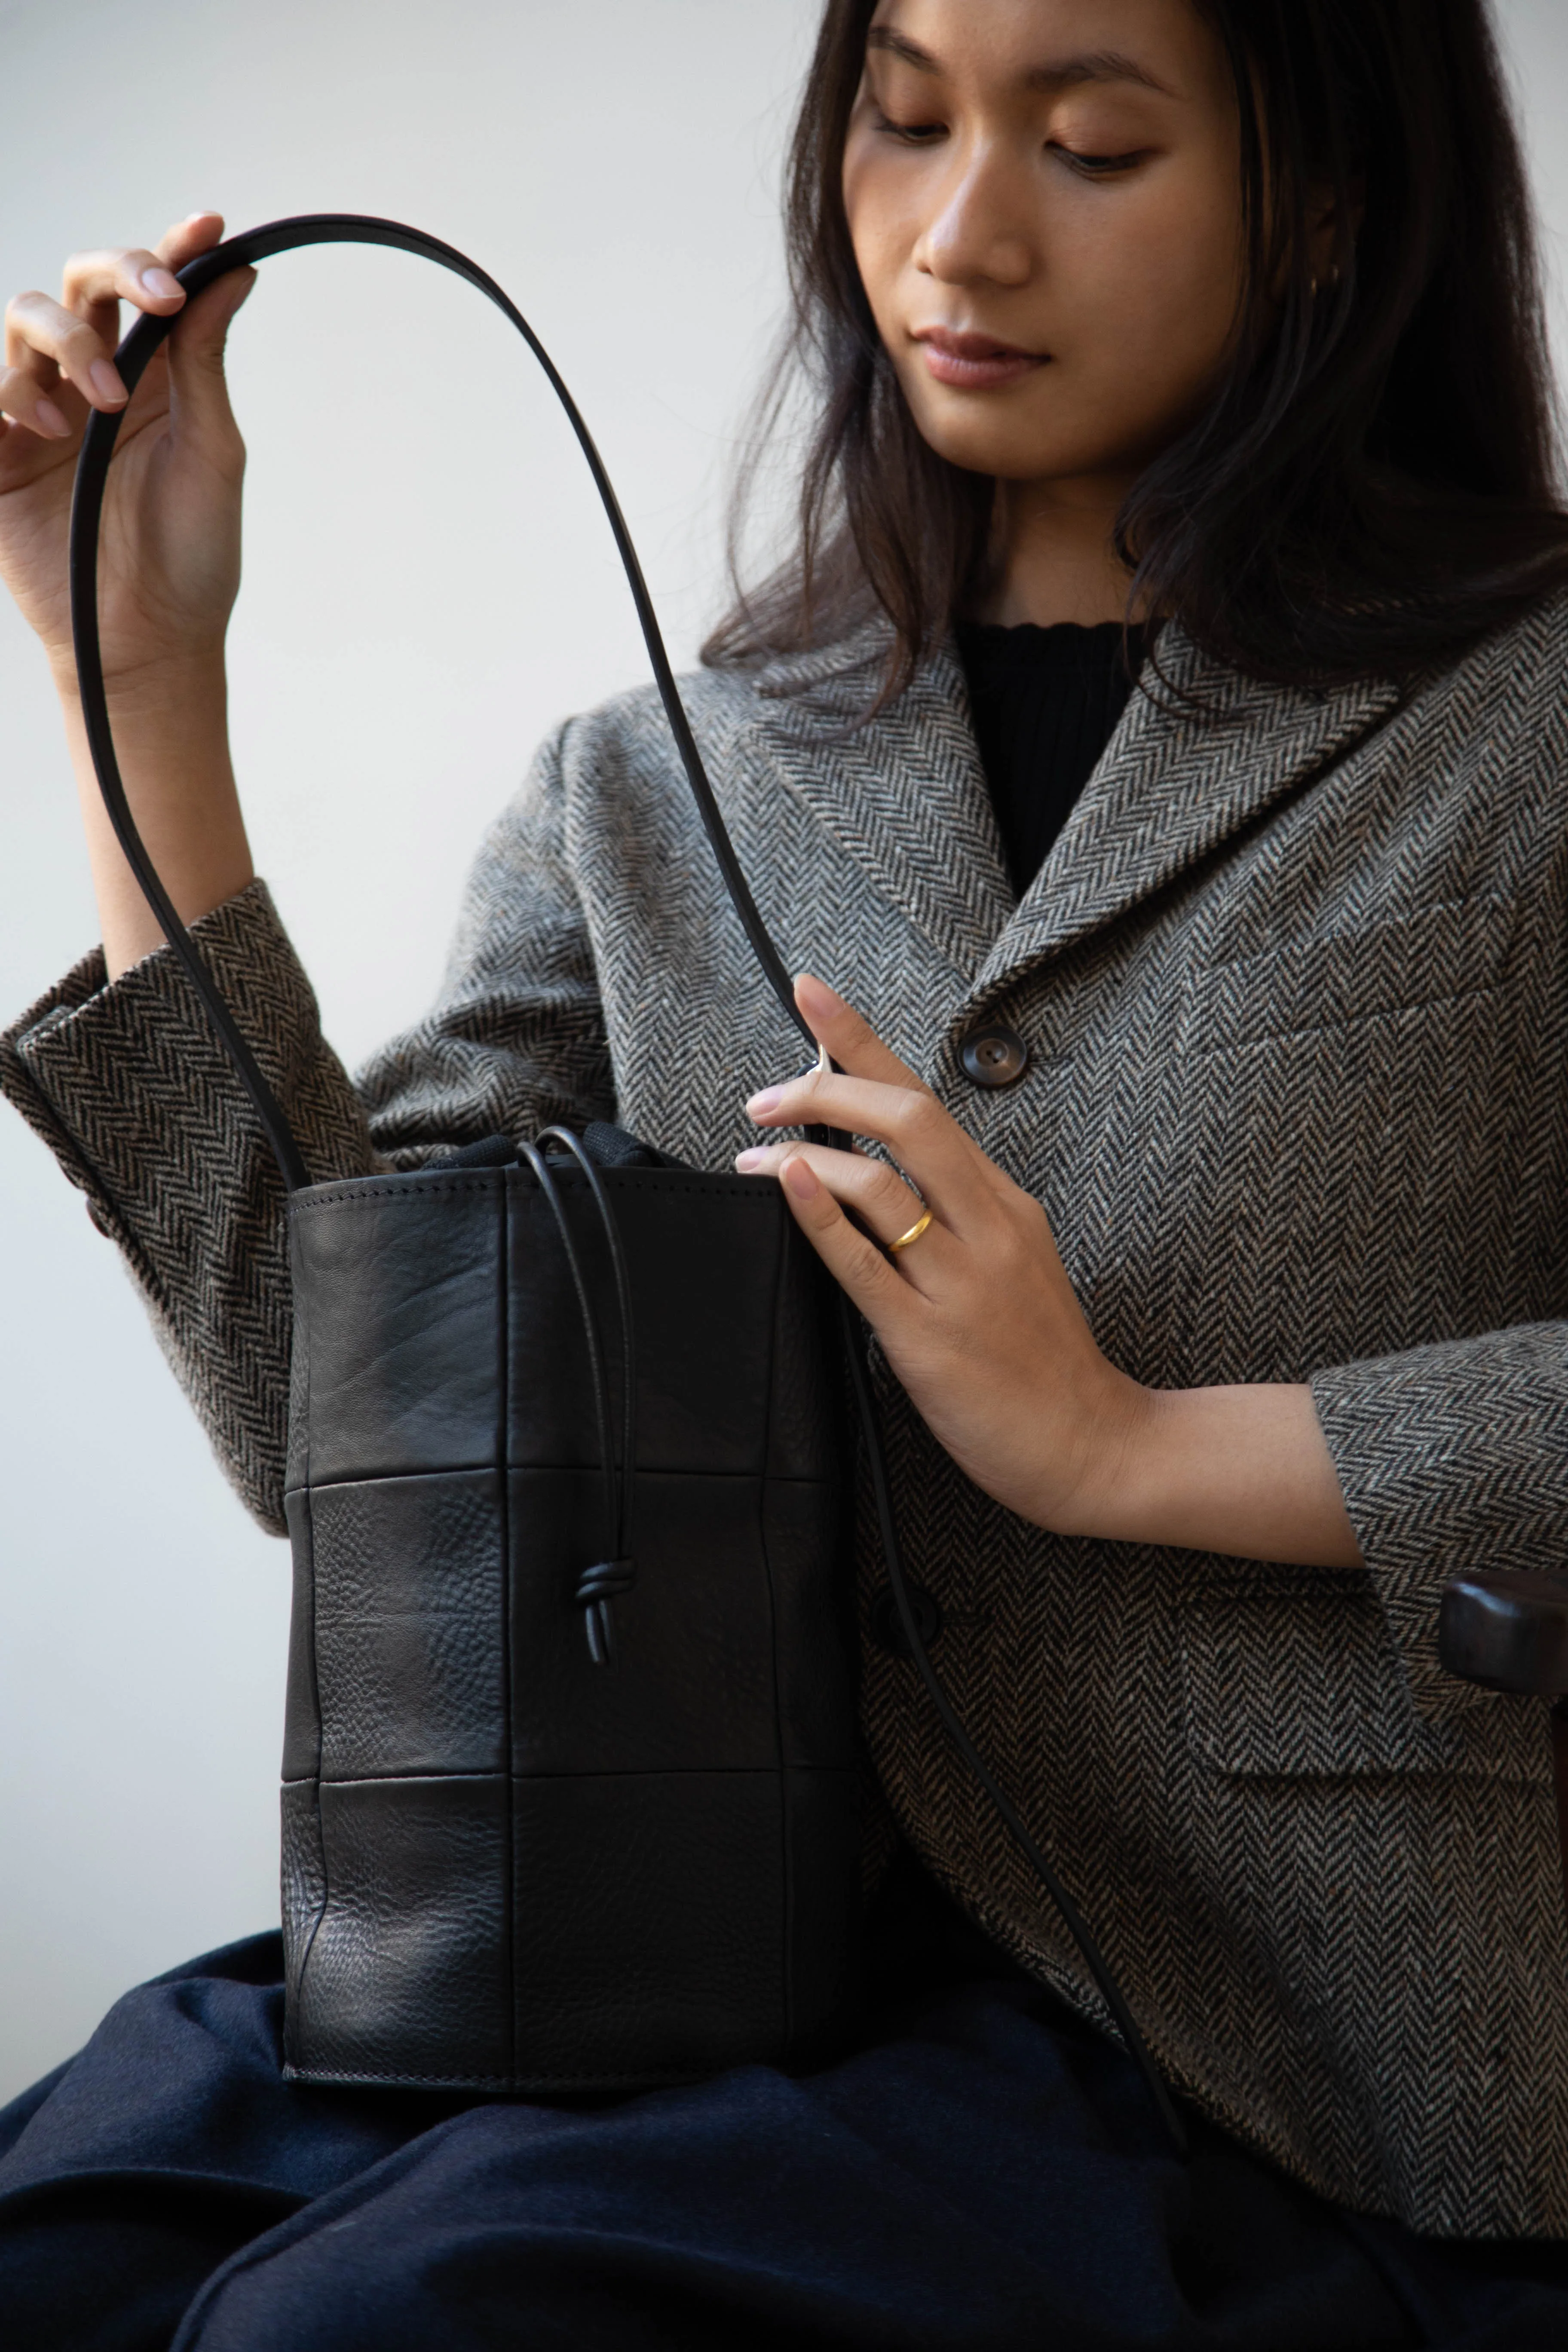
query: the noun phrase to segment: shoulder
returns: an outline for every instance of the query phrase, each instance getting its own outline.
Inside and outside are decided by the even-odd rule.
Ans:
[[[679,760],[668,719],[658,686],[652,681],[620,692],[563,723],[556,737],[563,764],[578,774],[602,768],[679,768]],[[757,683],[754,674],[701,669],[681,674],[676,681],[683,710],[703,747],[749,722],[757,707]]]
[[[1416,696],[1471,729],[1490,722],[1508,730],[1530,732],[1543,725],[1549,732],[1538,748],[1561,749],[1568,719],[1568,591],[1556,591],[1428,677]]]
[[[1555,592],[1456,656],[1407,685],[1373,765],[1386,772],[1431,814],[1445,801],[1470,825],[1483,809],[1506,831],[1523,822],[1528,832],[1561,833],[1568,788],[1568,593]]]
[[[792,717],[829,718],[840,725],[863,711],[874,695],[876,675],[888,652],[890,634],[885,625],[870,624],[824,647],[747,665],[686,671],[676,680],[681,704],[705,757],[721,758],[727,746],[759,721],[787,726]],[[565,722],[555,738],[563,761],[580,775],[604,766],[678,771],[680,764],[658,686],[651,681],[608,698],[599,706]]]

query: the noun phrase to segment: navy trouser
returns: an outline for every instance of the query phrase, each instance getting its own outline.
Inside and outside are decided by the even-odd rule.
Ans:
[[[601,2104],[466,2100],[289,2087],[280,2079],[280,1944],[268,1934],[198,1961],[123,1998],[79,2055],[0,2113],[0,2345],[16,2352],[510,2352],[889,2347],[895,2352],[1353,2352],[1433,2343],[1480,2352],[1568,2352],[1568,2248],[1450,2246],[1341,2212],[1287,2181],[1199,2120],[1187,2170],[1165,2154],[1137,2076],[1121,2053],[1016,1975],[940,1966],[882,1979],[863,2042],[837,2063],[805,2077],[752,2066],[702,2085]]]

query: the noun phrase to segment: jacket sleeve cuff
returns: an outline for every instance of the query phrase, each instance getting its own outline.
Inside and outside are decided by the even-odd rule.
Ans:
[[[53,1151],[66,1173],[85,1193],[93,1223],[120,1247],[149,1305],[157,1337],[243,1499],[266,1526],[280,1528],[291,1314],[281,1183],[258,1120],[184,973],[166,947],[161,948],[110,983],[100,950],[89,955],[0,1037],[0,1088]],[[314,994],[260,881],[191,927],[221,991],[289,1118],[313,1179],[363,1174],[374,1165],[364,1115],[348,1078],[321,1035]]]
[[[67,1119],[63,1118],[37,1078],[27,1049],[35,1037],[65,1025],[108,986],[102,948],[94,948],[0,1036],[0,1090],[50,1150],[71,1181],[88,1194],[89,1213],[101,1226],[101,1204],[95,1197],[94,1172]]]
[[[1437,1654],[1438,1613],[1444,1587],[1454,1577],[1479,1570],[1550,1569],[1568,1563],[1568,1324],[1552,1323],[1513,1328],[1321,1371],[1310,1381],[1314,1402],[1365,1563],[1390,1625],[1415,1704],[1431,1720],[1449,1719],[1496,1702],[1489,1693],[1444,1674]]]
[[[95,948],[0,1036],[0,1089],[49,1145],[108,1230],[126,1192],[137,1192],[193,1119],[209,1078],[228,1100],[237,1089],[226,1055],[182,970],[167,948],[161,947],[109,983],[101,948]],[[258,880],[192,926],[192,933],[268,1079],[288,1113],[314,1177],[365,1173],[373,1164],[363,1117],[348,1081],[322,1043],[315,998],[263,881]]]

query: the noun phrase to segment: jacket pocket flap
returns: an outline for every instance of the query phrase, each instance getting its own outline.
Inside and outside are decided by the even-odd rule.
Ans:
[[[1195,1052],[1219,1051],[1259,1037],[1306,1031],[1479,992],[1499,982],[1514,931],[1517,908],[1510,898],[1477,897],[1436,904],[1399,920],[1371,922],[1356,929],[1282,942],[1257,954],[1201,967],[1194,976],[1186,1012],[1189,1044]]]
[[[1453,1726],[1433,1727],[1414,1707],[1384,1614],[1364,1573],[1258,1567],[1216,1580],[1192,1593],[1183,1606],[1181,1646],[1188,1741],[1208,1765],[1227,1775],[1286,1778],[1452,1773],[1535,1781],[1550,1777],[1545,1709],[1540,1702],[1502,1698]]]

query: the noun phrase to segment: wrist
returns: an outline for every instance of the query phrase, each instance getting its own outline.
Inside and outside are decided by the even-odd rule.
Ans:
[[[109,708],[119,766],[132,815],[148,854],[178,915],[188,926],[233,897],[254,877],[228,747],[226,680],[221,657],[183,656],[120,675],[109,688]],[[102,801],[89,748],[82,709],[72,681],[61,690],[67,734],[75,767],[110,980],[161,944],[163,934],[123,856]]]
[[[226,673],[225,649],[222,640],[213,646],[164,654],[104,669],[104,687],[111,718],[116,723],[134,725],[226,708]],[[80,698],[73,648],[68,646],[50,655],[50,672],[56,690],[68,715],[80,713]]]
[[[1117,1369],[1097,1351],[1092,1376],[1079,1385],[1079,1426],[1074,1442],[1066,1449],[1070,1468],[1067,1481],[1058,1478],[1046,1507],[1032,1516],[1057,1534],[1078,1537],[1104,1536],[1126,1515],[1131,1490],[1137,1488],[1162,1398]]]
[[[1148,1389],[1113,1373],[1068,1513],[1041,1520],[1058,1532],[1251,1559],[1327,1567],[1359,1567],[1363,1557],[1307,1385],[1258,1382],[1168,1391]]]

